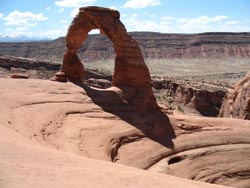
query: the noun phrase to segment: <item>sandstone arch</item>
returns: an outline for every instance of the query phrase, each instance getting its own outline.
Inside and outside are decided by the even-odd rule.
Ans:
[[[92,7],[84,7],[80,8],[78,13],[72,22],[68,30],[66,37],[66,44],[67,50],[64,56],[62,69],[51,79],[57,81],[68,81],[76,82],[80,81],[84,73],[84,68],[76,53],[86,38],[89,32],[93,29],[99,29],[101,33],[107,36],[112,41],[116,55],[115,60],[115,69],[113,77],[113,86],[119,87],[123,91],[124,97],[127,101],[133,104],[143,104],[147,103],[151,106],[157,106],[151,87],[150,82],[151,80],[149,71],[145,63],[141,52],[136,41],[129,35],[128,35],[125,27],[120,20],[120,15],[118,11],[106,8],[90,6]]]

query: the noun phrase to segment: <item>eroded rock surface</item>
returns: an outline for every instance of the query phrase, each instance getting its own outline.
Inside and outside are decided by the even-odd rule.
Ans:
[[[227,94],[224,99],[224,100],[220,113],[220,117],[227,117],[245,119],[250,120],[250,72],[248,72],[243,79],[240,80],[233,88],[234,89],[229,89]]]
[[[184,114],[188,114],[199,115],[210,117],[217,117],[220,111],[220,109],[225,93],[224,89],[216,88],[209,89],[208,84],[204,83],[200,86],[194,83],[189,82],[185,83],[178,82],[170,79],[165,79],[159,78],[161,79],[153,79],[152,84],[155,90],[155,95],[159,103],[167,106],[171,108],[177,107],[179,106],[182,110]],[[166,94],[160,94],[162,89]]]
[[[132,37],[127,34],[125,27],[120,20],[120,16],[119,12],[111,9],[99,7],[81,7],[76,17],[75,17],[68,30],[66,38],[66,44],[67,50],[64,56],[62,69],[51,80],[66,82],[67,80],[74,82],[79,82],[83,76],[84,72],[84,68],[80,60],[77,55],[77,51],[85,40],[89,32],[93,29],[99,29],[101,33],[107,36],[113,44],[116,56],[115,59],[115,70],[113,76],[113,85],[122,90],[125,100],[132,104],[151,107],[157,107],[157,106],[151,87],[150,82],[151,80],[149,72],[137,43]]]
[[[44,182],[49,182],[56,187],[72,187],[72,182],[78,188],[87,180],[89,187],[98,186],[98,182],[115,188],[120,181],[119,187],[125,187],[124,180],[129,187],[141,186],[152,187],[218,187],[213,185],[172,178],[168,176],[157,175],[125,168],[110,166],[106,163],[91,160],[86,158],[97,159],[162,173],[190,179],[242,188],[248,188],[250,184],[250,177],[249,173],[250,165],[250,122],[244,120],[220,118],[208,118],[184,116],[169,116],[158,110],[139,112],[135,110],[133,105],[125,104],[120,100],[119,91],[109,90],[104,91],[85,86],[81,87],[70,83],[62,83],[30,79],[26,80],[6,79],[0,78],[0,114],[1,134],[0,141],[1,168],[5,168],[1,174],[1,181],[8,187],[14,187],[18,185],[37,185],[41,187],[45,186]],[[127,175],[131,173],[139,179],[132,181]],[[111,177],[117,180],[110,185]],[[99,181],[88,181],[90,177]],[[146,182],[142,177],[146,176]]]

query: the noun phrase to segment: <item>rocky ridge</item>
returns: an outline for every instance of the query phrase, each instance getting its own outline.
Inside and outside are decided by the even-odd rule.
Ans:
[[[219,58],[224,59],[229,57],[248,58],[250,57],[250,33],[212,33],[190,34],[170,34],[146,32],[133,32],[129,33],[138,43],[145,59],[155,59],[178,58]],[[62,58],[65,51],[65,37],[62,37],[55,40],[47,42],[36,42],[14,43],[0,43],[0,55],[15,56],[40,59],[43,60],[62,62]],[[79,56],[82,61],[92,61],[110,59],[114,59],[114,50],[111,41],[105,36],[96,34],[94,35],[89,35],[79,50]]]

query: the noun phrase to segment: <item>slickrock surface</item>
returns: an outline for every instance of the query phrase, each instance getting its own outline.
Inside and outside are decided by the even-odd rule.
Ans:
[[[152,111],[136,112],[133,105],[125,104],[119,95],[119,89],[113,87],[107,90],[96,89],[85,86],[77,86],[71,83],[61,83],[42,80],[28,79],[10,79],[0,78],[0,164],[0,183],[1,187],[101,187],[171,187],[176,188],[181,187],[203,188],[224,187],[216,185],[202,183],[198,181],[208,182],[242,188],[248,188],[250,184],[250,121],[234,119],[218,118],[207,118],[184,116],[168,116],[162,112],[154,110]],[[179,176],[185,179],[177,178],[169,175]],[[142,171],[136,168],[145,169],[150,171]],[[127,165],[132,167],[121,166],[117,164]],[[196,180],[192,181],[184,178]]]
[[[238,83],[234,85],[233,89],[229,89],[227,94],[224,99],[224,100],[220,113],[220,117],[227,117],[245,119],[250,120],[250,72],[248,72],[243,79],[241,79]]]

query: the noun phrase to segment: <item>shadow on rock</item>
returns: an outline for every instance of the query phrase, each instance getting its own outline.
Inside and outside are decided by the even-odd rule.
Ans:
[[[83,84],[78,85],[83,88],[88,96],[92,99],[93,102],[99,106],[105,111],[113,114],[117,116],[131,125],[143,132],[145,136],[157,142],[166,147],[173,149],[174,147],[173,139],[176,138],[175,132],[167,115],[163,113],[160,109],[156,109],[148,110],[144,108],[129,104],[124,100],[123,96],[123,92],[117,87],[113,87],[106,89],[100,89],[87,86]]]

